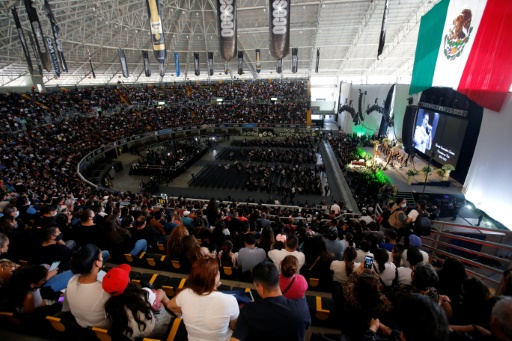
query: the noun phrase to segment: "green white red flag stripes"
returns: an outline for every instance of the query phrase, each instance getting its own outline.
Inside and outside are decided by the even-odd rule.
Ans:
[[[415,93],[431,87],[449,87],[467,95],[470,99],[482,106],[499,112],[512,83],[512,40],[509,35],[512,30],[512,1],[502,0],[443,0],[421,19],[411,84],[410,93]]]

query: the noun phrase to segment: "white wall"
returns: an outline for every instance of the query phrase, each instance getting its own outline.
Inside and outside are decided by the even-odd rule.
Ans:
[[[512,144],[512,135],[510,131],[512,124],[512,95],[510,92],[500,113],[484,109],[482,123],[472,162],[463,189],[466,198],[489,215],[512,230],[512,224],[510,214],[512,207],[512,159],[509,154]]]

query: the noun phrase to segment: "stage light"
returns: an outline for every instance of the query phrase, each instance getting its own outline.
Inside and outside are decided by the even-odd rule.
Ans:
[[[472,206],[470,205],[466,205],[466,208],[470,210],[472,209]]]
[[[493,225],[489,222],[486,222],[484,223],[488,226],[489,226]]]

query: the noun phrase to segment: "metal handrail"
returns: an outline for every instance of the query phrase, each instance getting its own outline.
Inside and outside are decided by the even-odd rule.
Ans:
[[[494,274],[503,275],[502,268],[490,266],[462,256],[440,249],[440,247],[454,249],[469,254],[493,260],[499,262],[499,264],[508,263],[504,268],[509,268],[512,264],[510,258],[500,258],[488,253],[473,250],[446,242],[441,240],[441,237],[445,237],[451,240],[458,240],[474,244],[499,250],[503,250],[512,251],[512,246],[505,244],[463,236],[451,231],[444,232],[448,227],[455,227],[471,231],[460,233],[470,233],[472,232],[490,236],[495,235],[502,237],[508,237],[512,236],[512,231],[494,229],[456,224],[437,221],[431,222],[437,227],[437,232],[434,228],[431,232],[435,234],[435,238],[422,237],[423,240],[430,243],[431,245],[425,244],[421,247],[431,250],[431,259],[435,258],[437,254],[447,257],[451,257],[457,259],[465,264],[484,270],[489,271]],[[479,277],[483,280],[493,284],[493,285],[501,283],[487,275],[481,274],[475,269],[466,269],[467,273],[473,276]],[[486,234],[483,232],[491,232],[494,234]]]

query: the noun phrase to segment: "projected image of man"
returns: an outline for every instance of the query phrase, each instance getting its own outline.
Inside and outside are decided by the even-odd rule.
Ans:
[[[421,124],[416,126],[413,142],[415,148],[424,154],[426,150],[430,150],[432,146],[432,127],[429,123],[429,114],[425,113],[421,122]]]

